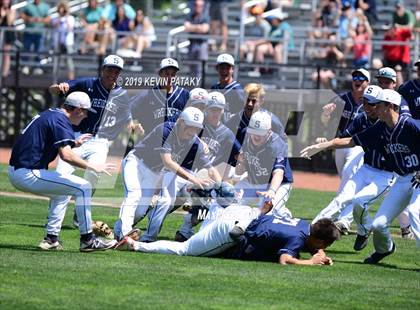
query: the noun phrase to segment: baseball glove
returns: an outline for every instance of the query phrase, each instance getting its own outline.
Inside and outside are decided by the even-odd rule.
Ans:
[[[92,224],[92,228],[93,232],[96,236],[105,237],[110,239],[114,239],[114,235],[112,230],[105,222],[99,221],[93,221]]]

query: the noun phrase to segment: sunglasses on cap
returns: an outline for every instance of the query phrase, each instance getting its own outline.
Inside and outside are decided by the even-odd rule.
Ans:
[[[367,78],[363,76],[353,76],[352,79],[354,81],[367,81]]]

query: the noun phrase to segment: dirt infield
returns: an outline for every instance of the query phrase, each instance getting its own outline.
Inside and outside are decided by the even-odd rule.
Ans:
[[[293,171],[294,183],[293,187],[296,188],[316,190],[323,191],[337,191],[340,181],[338,175],[333,175],[321,173],[311,173],[299,171]],[[7,164],[9,160],[10,156],[11,150],[6,148],[0,148],[0,163]]]

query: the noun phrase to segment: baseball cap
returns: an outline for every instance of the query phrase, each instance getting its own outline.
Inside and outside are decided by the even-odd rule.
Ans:
[[[121,70],[123,69],[124,61],[122,58],[116,55],[110,55],[105,58],[104,58],[102,66],[111,66],[120,68]]]
[[[358,68],[360,69],[355,69],[357,70],[352,71],[352,76],[355,76],[357,72],[361,74],[365,77],[366,77],[369,82],[370,80],[370,74],[367,70],[363,68]]]
[[[96,113],[97,113],[96,110],[92,109],[91,106],[91,102],[90,97],[86,93],[78,91],[77,91],[70,93],[66,98],[64,104],[67,105],[79,108],[85,109],[91,112]]]
[[[345,1],[343,4],[342,9],[343,11],[351,8],[351,3],[349,1]]]
[[[378,98],[378,97],[382,90],[382,88],[378,86],[374,85],[370,85],[364,90],[363,97],[363,98],[367,100],[368,102],[368,104],[374,105],[374,104],[379,102],[380,101]]]
[[[209,97],[208,102],[206,107],[207,109],[211,108],[216,107],[223,109],[225,108],[226,104],[225,96],[221,93],[216,91],[214,92],[209,93]]]
[[[381,77],[390,79],[395,82],[396,82],[396,74],[395,70],[389,67],[385,67],[380,69],[379,70],[376,76],[377,78]]]
[[[403,7],[404,5],[404,1],[400,0],[396,0],[398,1],[395,1],[395,7]]]
[[[192,105],[202,104],[207,105],[209,95],[207,91],[208,90],[206,90],[202,88],[195,88],[190,91],[190,96],[189,100]]]
[[[217,57],[217,65],[224,63],[226,63],[232,66],[234,66],[235,65],[233,56],[229,54],[225,53],[220,55]]]
[[[179,118],[182,119],[187,126],[195,127],[199,128],[203,128],[204,115],[198,108],[192,107],[188,107],[180,114]]]
[[[399,106],[401,105],[401,95],[397,92],[393,90],[387,89],[383,89],[379,94],[377,98],[379,101],[380,102],[386,102]]]
[[[161,60],[160,66],[160,70],[161,70],[168,67],[173,67],[179,70],[179,66],[177,61],[175,59],[171,58],[165,58]]]
[[[419,66],[420,64],[420,57],[414,64],[414,66]]]
[[[252,115],[247,129],[247,133],[260,136],[264,136],[268,133],[271,128],[271,116],[267,112],[261,111],[257,111]]]

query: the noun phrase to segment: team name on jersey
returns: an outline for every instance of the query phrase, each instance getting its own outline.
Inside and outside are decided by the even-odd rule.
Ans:
[[[420,106],[420,97],[417,97],[414,101],[414,102],[416,106],[416,107]]]
[[[97,107],[102,108],[106,106],[107,101],[103,99],[95,98],[93,98],[91,102],[92,103],[92,107]]]
[[[247,152],[244,152],[244,157],[246,161],[247,161],[249,166],[254,166],[255,170],[255,175],[258,176],[267,176],[269,175],[269,171],[265,168],[263,168],[261,167],[259,158]]]
[[[342,114],[342,117],[349,119],[350,119],[355,116],[353,115],[352,111],[348,111],[344,110]]]
[[[110,101],[109,101],[106,106],[105,109],[110,112],[116,114],[118,109],[117,105],[114,103]]]
[[[388,154],[391,153],[393,154],[398,153],[411,153],[411,152],[408,146],[403,144],[397,143],[393,144],[387,144],[385,145],[385,149]]]
[[[218,154],[220,150],[220,143],[216,140],[213,139],[209,137],[203,137],[202,139],[207,145],[213,154]]]
[[[156,109],[153,113],[155,121],[157,119],[164,118],[166,114],[167,117],[172,117],[177,115],[181,112],[178,110],[179,109],[167,107],[169,108],[162,108]]]

